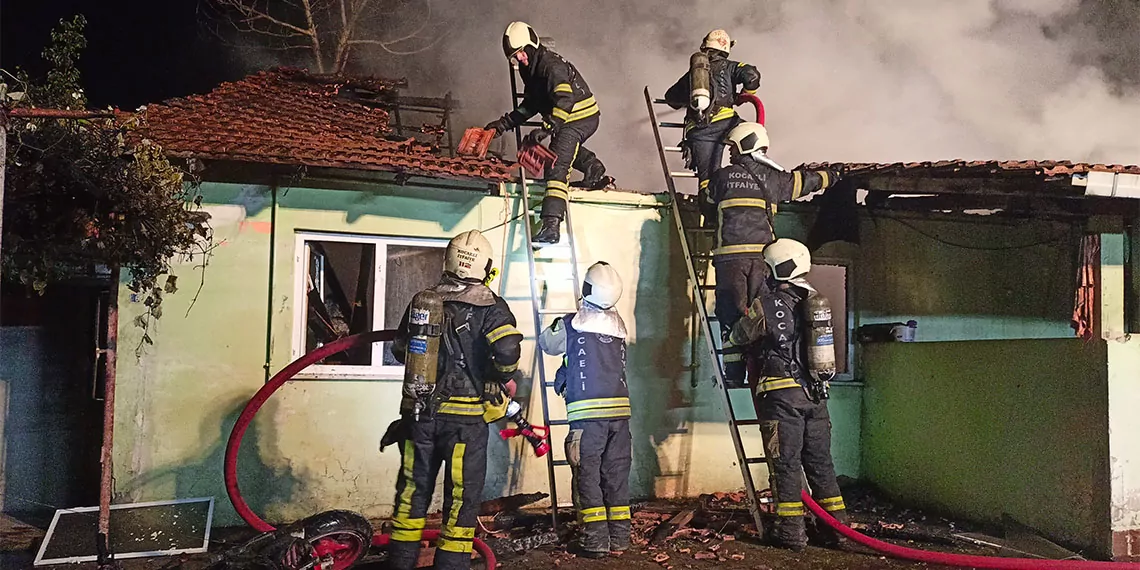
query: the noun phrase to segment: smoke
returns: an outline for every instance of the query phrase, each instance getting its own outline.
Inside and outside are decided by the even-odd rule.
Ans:
[[[690,55],[708,29],[725,28],[737,42],[730,57],[756,65],[763,77],[759,93],[767,109],[773,157],[786,166],[815,161],[878,162],[950,159],[1047,159],[1125,163],[1140,163],[1140,60],[1140,8],[1133,1],[1023,0],[804,0],[698,0],[687,2],[615,2],[611,0],[534,0],[454,2],[444,7],[434,33],[447,34],[430,50],[412,57],[371,59],[358,71],[407,76],[414,92],[439,96],[450,90],[463,104],[460,125],[482,125],[510,109],[508,69],[500,47],[502,31],[511,20],[524,20],[555,41],[555,50],[574,62],[597,96],[603,114],[600,131],[586,144],[603,159],[622,187],[653,191],[663,184],[642,93],[644,85],[657,97],[684,72]],[[675,142],[681,133],[666,130],[666,145]]]

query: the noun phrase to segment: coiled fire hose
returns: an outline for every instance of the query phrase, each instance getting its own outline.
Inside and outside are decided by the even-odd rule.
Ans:
[[[357,346],[395,340],[396,330],[383,330],[364,333],[339,339],[304,355],[291,363],[276,374],[256,392],[241,412],[231,432],[227,445],[224,462],[224,478],[228,496],[239,516],[250,526],[260,532],[271,532],[276,529],[252,511],[240,493],[237,477],[237,459],[243,436],[255,415],[273,393],[305,368],[334,354]],[[496,568],[496,558],[490,547],[477,537],[473,539],[473,549],[483,557],[488,570]],[[390,537],[386,534],[376,533],[371,541],[373,546],[381,547],[388,544]],[[422,539],[430,541],[438,538],[440,530],[423,530]]]
[[[805,490],[800,493],[804,503],[817,518],[848,539],[882,553],[899,558],[922,562],[952,566],[1002,570],[1079,570],[1140,568],[1140,563],[1123,563],[1092,561],[1031,559],[1027,558],[1007,558],[957,554],[926,551],[899,546],[875,539],[862,534],[839,522],[814,501]]]

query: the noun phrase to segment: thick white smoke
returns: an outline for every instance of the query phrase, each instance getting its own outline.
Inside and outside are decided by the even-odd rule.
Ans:
[[[788,166],[811,161],[862,161],[883,162],[948,159],[1043,159],[1127,163],[1140,163],[1140,96],[1109,81],[1091,57],[1115,49],[1078,17],[1077,0],[699,0],[687,2],[617,2],[610,0],[523,0],[495,1],[451,2],[443,19],[448,34],[432,51],[409,58],[369,62],[368,71],[408,76],[416,92],[438,95],[450,89],[466,106],[460,120],[479,126],[509,109],[507,66],[500,48],[502,31],[511,20],[524,20],[555,40],[555,49],[576,64],[597,96],[603,111],[601,130],[587,143],[604,160],[622,187],[653,191],[663,186],[642,95],[645,84],[658,96],[685,71],[689,55],[709,29],[725,28],[737,42],[731,57],[757,65],[763,76],[760,94],[767,108],[773,158]]]

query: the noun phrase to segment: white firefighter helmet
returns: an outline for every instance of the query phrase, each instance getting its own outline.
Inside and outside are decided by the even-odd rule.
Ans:
[[[586,272],[582,292],[584,300],[602,309],[608,309],[614,306],[620,298],[622,293],[622,280],[614,268],[604,261],[599,261],[591,266]]]
[[[775,279],[783,281],[789,281],[807,274],[810,270],[811,258],[808,248],[802,242],[782,237],[767,245],[763,250],[763,258],[770,268]]]
[[[730,53],[730,49],[735,45],[735,41],[732,41],[728,33],[722,29],[714,29],[705,36],[702,42],[702,48],[716,49],[726,54]]]
[[[484,280],[491,270],[492,258],[492,246],[485,236],[478,230],[471,230],[462,233],[450,240],[445,252],[444,271],[453,274],[462,279]]]
[[[762,125],[752,122],[742,122],[731,130],[727,137],[727,143],[733,147],[741,155],[752,154],[758,152],[765,153],[769,144],[769,140],[766,128]]]
[[[538,35],[532,27],[526,23],[521,21],[516,21],[509,24],[503,36],[503,49],[506,57],[510,58],[518,52],[528,46],[536,48],[539,46],[540,40]]]

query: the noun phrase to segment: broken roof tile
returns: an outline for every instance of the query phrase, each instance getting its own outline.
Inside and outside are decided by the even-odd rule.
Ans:
[[[364,89],[377,93],[403,86],[402,82],[373,78],[313,75],[301,70],[280,68],[254,74],[239,81],[223,83],[207,94],[173,99],[146,107],[146,135],[157,142],[172,156],[227,160],[256,163],[385,171],[444,178],[473,179],[497,182],[512,180],[512,165],[498,160],[442,156],[437,148],[411,138],[397,139],[390,125],[388,111],[339,95],[342,89]]]

